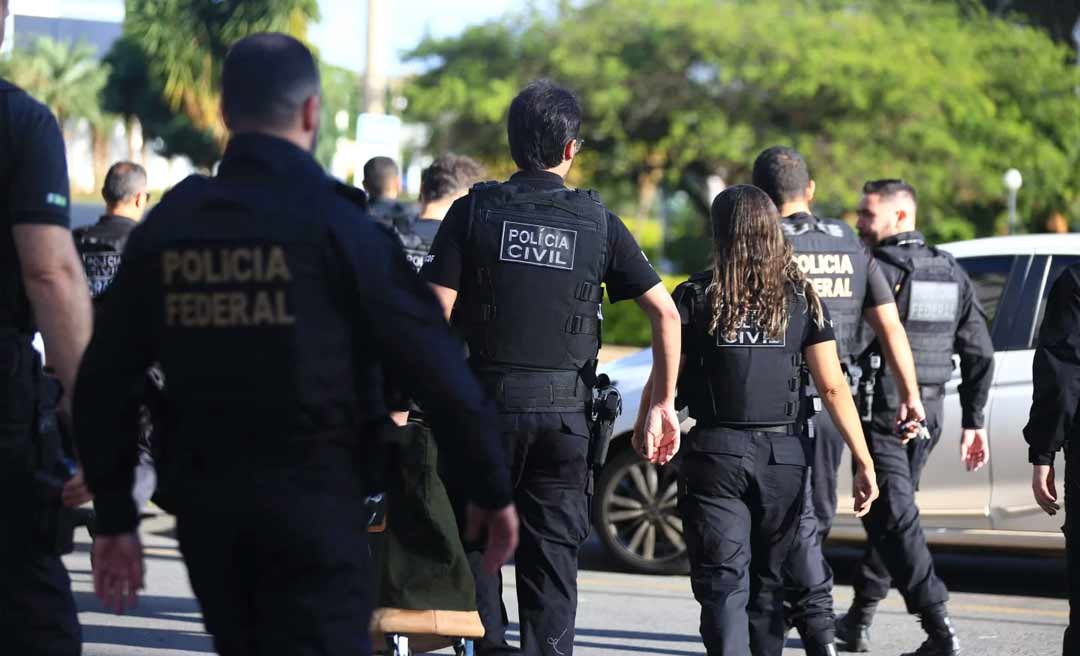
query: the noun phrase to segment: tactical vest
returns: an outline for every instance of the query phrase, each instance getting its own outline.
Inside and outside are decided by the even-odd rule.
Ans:
[[[401,242],[407,258],[412,266],[418,271],[421,269],[433,243],[433,235],[427,235],[417,229],[419,219],[413,217],[403,218],[393,220],[393,230]]]
[[[829,310],[840,356],[845,359],[857,353],[862,326],[862,313],[867,287],[866,259],[858,238],[850,227],[839,221],[825,221],[812,217],[801,220],[784,219],[781,223],[785,236],[794,248],[797,262]]]
[[[30,306],[24,290],[11,228],[12,216],[0,216],[0,255],[4,255],[0,267],[5,268],[0,273],[0,332],[14,331],[25,334],[33,333],[35,329]],[[0,145],[5,153],[15,153],[15,138],[11,124],[10,96],[20,89],[0,79]],[[10,195],[19,191],[11,188],[12,166],[17,165],[12,156],[0,157],[0,213],[7,214],[11,205]]]
[[[897,303],[915,361],[917,379],[920,385],[942,385],[952,377],[955,334],[960,311],[960,288],[953,260],[934,247],[923,243],[919,249],[906,248],[899,245],[878,246],[873,254],[883,261],[900,269],[904,273],[896,288]]]
[[[777,339],[770,338],[758,327],[749,323],[738,331],[735,340],[728,340],[718,331],[714,336],[709,334],[713,306],[708,298],[708,288],[712,280],[711,271],[694,275],[674,291],[677,304],[684,306],[688,295],[692,307],[688,341],[683,345],[687,358],[679,383],[679,397],[689,405],[690,415],[702,426],[777,426],[794,424],[801,420],[802,390],[804,362],[802,345],[809,318],[805,297],[789,289],[789,320],[784,335]]]
[[[602,282],[608,259],[607,213],[594,192],[563,189],[539,191],[509,183],[482,183],[472,188],[466,255],[469,266],[463,278],[459,307],[454,316],[465,336],[474,369],[535,370],[586,372],[595,364],[600,342]]]
[[[83,264],[92,299],[97,300],[112,282],[118,270],[128,234],[106,234],[91,227],[75,231],[75,243]]]

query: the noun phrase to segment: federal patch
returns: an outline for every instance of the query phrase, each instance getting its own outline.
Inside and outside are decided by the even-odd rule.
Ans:
[[[503,225],[500,253],[500,260],[505,261],[566,270],[573,270],[576,250],[577,231],[573,230],[530,224],[519,223],[507,221]]]
[[[935,322],[951,322],[956,319],[959,307],[959,285],[955,282],[912,281],[911,287],[908,316],[908,320],[912,321]]]

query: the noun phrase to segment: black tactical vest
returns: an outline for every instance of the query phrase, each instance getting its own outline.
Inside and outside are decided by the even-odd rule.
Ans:
[[[0,149],[9,156],[0,157],[0,213],[4,214],[0,219],[0,300],[0,333],[13,330],[25,334],[34,333],[34,328],[31,309],[23,287],[22,278],[12,233],[12,217],[7,214],[11,205],[10,195],[19,191],[10,188],[12,171],[11,167],[16,164],[10,154],[14,152],[16,135],[12,133],[10,102],[10,96],[20,89],[0,79]]]
[[[683,307],[687,294],[692,304],[688,342],[683,345],[687,358],[679,383],[679,396],[689,407],[690,415],[702,426],[776,426],[793,424],[801,420],[802,387],[804,362],[802,345],[809,318],[806,298],[789,289],[789,323],[781,339],[769,339],[758,326],[748,325],[739,330],[733,342],[719,334],[709,335],[712,311],[707,291],[712,279],[711,271],[697,273],[676,289],[674,295],[678,304]]]
[[[866,259],[862,252],[862,246],[853,230],[843,222],[822,220],[807,214],[800,214],[785,219],[781,222],[784,233],[796,252],[796,260],[829,310],[841,358],[851,357],[857,353],[862,324],[862,313],[867,287]]]
[[[100,224],[73,231],[76,247],[82,260],[92,299],[96,300],[109,286],[117,273],[126,241],[135,224],[121,225],[122,219],[113,219],[116,223],[109,225]]]
[[[934,247],[923,244],[917,249],[894,245],[879,246],[873,251],[876,257],[902,271],[902,277],[896,288],[896,297],[901,319],[904,325],[915,361],[917,378],[920,385],[942,385],[952,377],[955,334],[960,311],[960,286],[952,259]]]
[[[585,371],[595,362],[600,344],[600,305],[603,295],[602,282],[607,263],[607,214],[594,192],[563,189],[538,191],[510,183],[484,183],[474,186],[470,193],[471,208],[466,251],[467,268],[454,321],[463,329],[474,369]]]

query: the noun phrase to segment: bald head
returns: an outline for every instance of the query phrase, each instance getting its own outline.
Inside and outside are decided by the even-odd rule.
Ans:
[[[856,226],[864,242],[872,247],[883,240],[898,234],[915,230],[916,226],[917,195],[915,189],[903,180],[893,179],[868,181],[863,188],[863,194],[858,206]]]
[[[261,33],[245,37],[232,46],[223,65],[222,78],[222,111],[226,124],[233,133],[252,132],[266,133],[296,141],[304,148],[312,148],[318,125],[320,82],[318,69],[312,54],[300,41],[282,33]]]

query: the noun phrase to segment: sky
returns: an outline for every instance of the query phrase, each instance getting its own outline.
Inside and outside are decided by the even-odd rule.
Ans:
[[[415,69],[400,63],[400,54],[418,44],[425,35],[448,36],[458,34],[469,25],[485,21],[524,7],[526,0],[382,0],[387,11],[390,32],[388,60],[390,75],[396,75]],[[322,21],[310,29],[309,36],[324,58],[331,63],[358,71],[363,69],[366,56],[365,38],[367,6],[366,0],[319,0]],[[11,0],[12,13],[28,13],[36,15],[120,21],[123,16],[124,0]]]

